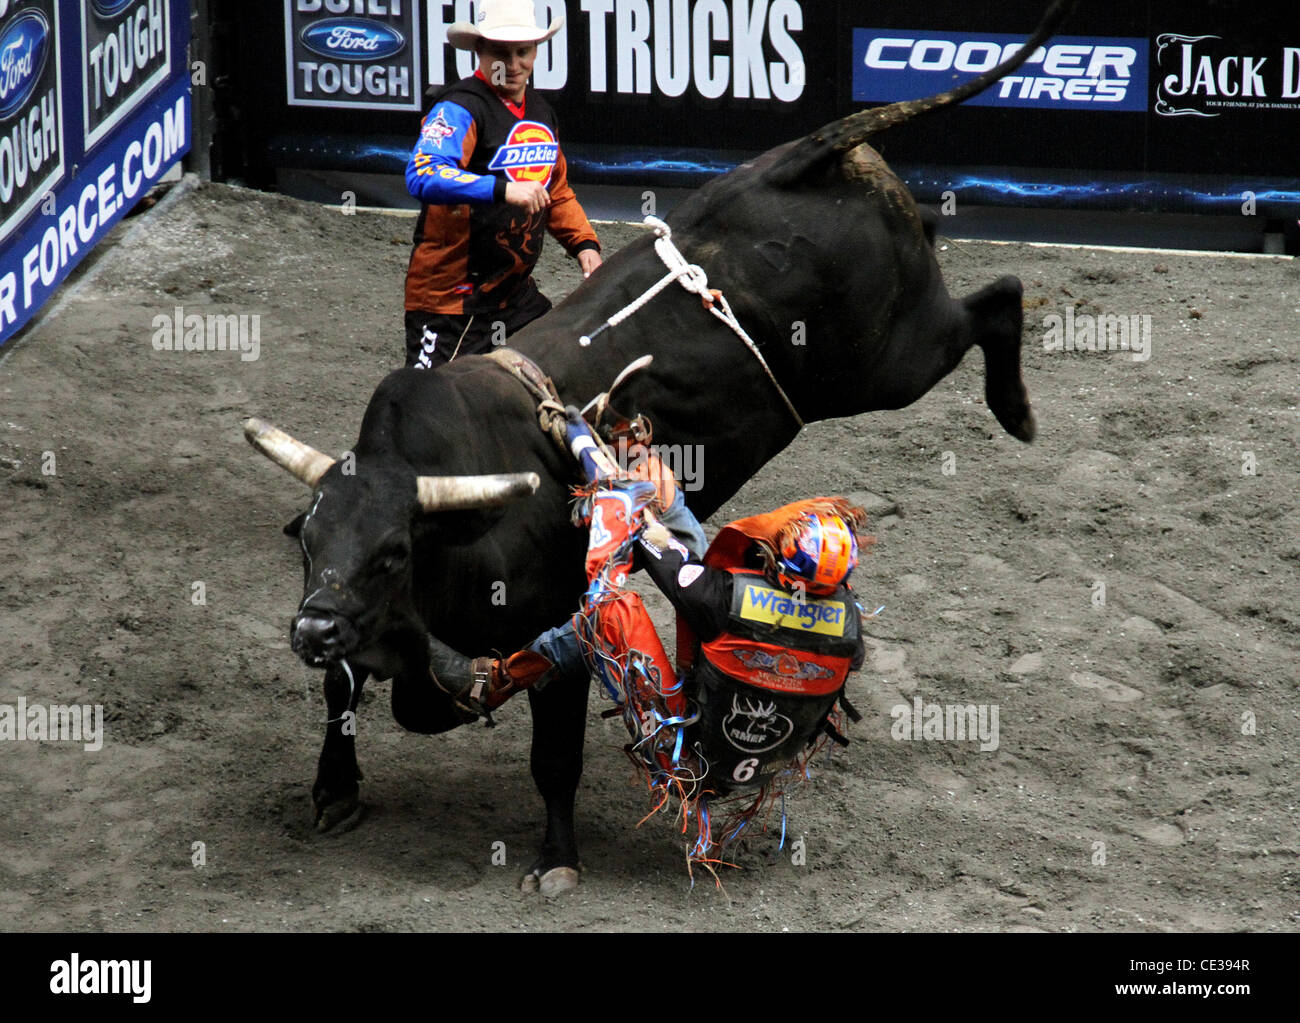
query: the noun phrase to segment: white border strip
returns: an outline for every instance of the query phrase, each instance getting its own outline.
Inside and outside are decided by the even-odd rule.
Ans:
[[[1284,254],[1252,253],[1197,249],[1183,249],[1049,242],[1037,242],[947,237],[940,235],[941,240],[954,242],[959,245],[970,244],[1003,245],[1024,245],[1032,247],[1099,251],[1121,253],[1156,254],[1174,256],[1192,256],[1216,258],[1291,260],[1297,257]]]

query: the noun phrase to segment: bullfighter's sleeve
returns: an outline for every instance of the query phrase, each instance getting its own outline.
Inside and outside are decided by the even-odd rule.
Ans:
[[[477,138],[477,125],[468,110],[458,104],[444,101],[438,104],[424,120],[420,137],[406,168],[406,180],[409,193],[423,203],[435,205],[454,205],[464,203],[490,203],[504,199],[505,179],[494,175],[477,175],[465,169],[474,150]]]
[[[548,230],[570,256],[574,256],[586,249],[593,249],[599,252],[601,248],[598,238],[567,179],[567,160],[560,150],[553,172],[549,190],[553,201],[549,211]]]

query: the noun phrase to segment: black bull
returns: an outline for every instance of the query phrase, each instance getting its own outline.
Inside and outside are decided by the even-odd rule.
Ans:
[[[403,727],[430,735],[461,724],[447,696],[429,681],[426,630],[466,654],[515,650],[573,613],[584,589],[585,534],[568,520],[574,465],[539,428],[535,401],[520,383],[487,358],[467,357],[436,371],[398,370],[381,381],[367,408],[351,465],[300,452],[317,470],[298,476],[317,483],[311,510],[300,528],[307,592],[295,623],[295,648],[311,664],[326,666],[327,730],[312,795],[321,827],[330,827],[356,809],[359,772],[352,729],[343,727],[367,677],[392,678],[392,713]],[[703,188],[669,218],[676,244],[723,291],[802,417],[810,421],[906,406],[922,397],[977,344],[985,356],[987,405],[1008,433],[1028,442],[1035,429],[1020,371],[1021,284],[1005,277],[962,301],[949,297],[932,250],[933,234],[906,189],[864,140],[884,127],[961,100],[1015,68],[1015,58],[969,85],[936,97],[862,112],[772,151]],[[797,435],[798,425],[759,363],[736,335],[702,308],[700,299],[674,284],[628,321],[582,348],[577,341],[637,297],[666,272],[648,236],[625,247],[551,313],[514,336],[511,344],[546,369],[564,401],[581,405],[606,388],[621,368],[649,353],[655,361],[620,387],[616,404],[651,419],[656,445],[703,445],[707,470],[688,502],[699,519],[709,516]],[[545,840],[530,878],[549,877],[551,890],[572,885],[578,863],[572,808],[581,771],[587,680],[562,679],[529,694],[533,717],[532,774],[548,808]],[[489,509],[426,511],[417,498],[416,477],[486,473],[535,473],[541,484],[531,496]],[[1024,58],[1056,29],[1068,4],[1057,2],[1020,56]]]

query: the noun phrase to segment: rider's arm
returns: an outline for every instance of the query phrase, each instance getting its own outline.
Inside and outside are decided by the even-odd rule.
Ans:
[[[862,628],[861,613],[850,586],[848,590],[853,612],[859,614],[859,624],[857,646],[850,664],[850,671],[856,671],[860,670],[865,660],[865,653],[864,634]]]
[[[646,572],[687,622],[700,640],[706,642],[717,636],[725,625],[731,601],[732,581],[728,573],[706,567],[681,543],[665,531],[646,530],[641,533],[635,545],[635,564]]]

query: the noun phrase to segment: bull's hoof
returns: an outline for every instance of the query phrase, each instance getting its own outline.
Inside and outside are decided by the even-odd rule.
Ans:
[[[1032,443],[1036,436],[1036,420],[1032,412],[1028,412],[1014,427],[1007,427],[1007,432],[1015,438],[1025,443]]]
[[[994,393],[992,388],[986,388],[986,403],[998,422],[1009,435],[1025,443],[1031,443],[1035,438],[1037,430],[1035,417],[1023,387],[1018,384],[1003,394]]]
[[[580,880],[580,869],[562,866],[551,869],[543,873],[539,867],[524,876],[520,884],[520,890],[528,894],[539,892],[545,897],[554,897],[576,889]]]
[[[340,834],[351,830],[357,826],[365,815],[365,804],[361,802],[357,794],[353,793],[324,803],[313,800],[317,833],[331,832]]]

